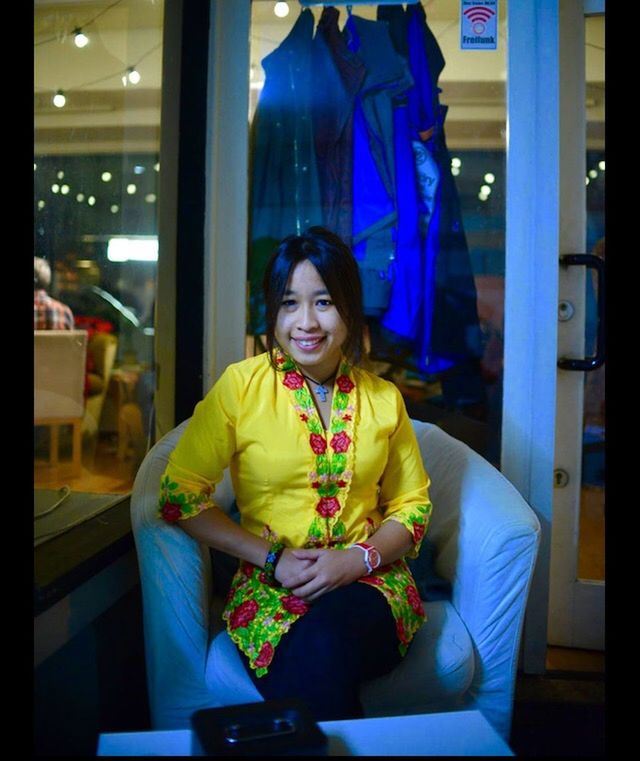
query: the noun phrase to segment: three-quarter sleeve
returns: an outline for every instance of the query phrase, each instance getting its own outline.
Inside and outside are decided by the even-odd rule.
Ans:
[[[241,391],[239,378],[230,365],[202,401],[196,405],[193,415],[169,458],[167,467],[162,477],[159,504],[159,514],[164,520],[171,522],[192,517],[215,505],[213,497],[216,484],[222,479],[225,468],[229,465],[236,448],[236,421]]]
[[[395,387],[398,423],[389,440],[388,462],[380,482],[379,506],[383,515],[383,523],[391,520],[399,522],[412,534],[414,544],[406,556],[413,558],[417,557],[424,536],[428,527],[432,509],[428,488],[431,480],[425,470],[422,457],[412,424],[407,412],[400,391]]]

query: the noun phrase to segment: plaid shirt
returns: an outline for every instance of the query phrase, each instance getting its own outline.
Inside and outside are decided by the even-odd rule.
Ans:
[[[66,329],[70,330],[74,329],[74,318],[71,309],[66,305],[47,295],[44,289],[34,290],[34,330],[62,330]]]

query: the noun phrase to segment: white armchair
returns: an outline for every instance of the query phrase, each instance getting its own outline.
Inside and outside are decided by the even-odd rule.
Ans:
[[[433,519],[427,535],[434,549],[435,571],[451,583],[452,599],[425,601],[428,622],[419,630],[403,662],[392,673],[363,685],[361,696],[366,716],[377,716],[479,709],[506,740],[509,736],[519,649],[525,608],[540,538],[540,525],[533,511],[504,476],[477,453],[433,424],[412,421],[432,483]],[[213,597],[211,552],[184,532],[156,517],[161,473],[187,422],[183,422],[154,445],[139,469],[131,499],[131,515],[141,578],[148,691],[153,729],[189,727],[191,714],[197,709],[263,700],[243,668],[242,662],[220,619],[224,600]],[[229,511],[234,499],[228,471],[216,490],[216,502]]]

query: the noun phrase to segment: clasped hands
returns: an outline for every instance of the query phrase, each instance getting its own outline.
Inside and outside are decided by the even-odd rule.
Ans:
[[[298,597],[307,602],[312,602],[327,592],[355,581],[365,575],[366,569],[363,564],[362,553],[357,549],[338,550],[334,549],[293,549],[287,548],[283,552],[276,566],[275,579],[283,586],[289,589]]]

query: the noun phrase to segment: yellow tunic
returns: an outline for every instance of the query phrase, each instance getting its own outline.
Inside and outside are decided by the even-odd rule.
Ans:
[[[286,355],[276,351],[277,372],[264,354],[230,365],[200,403],[171,456],[161,484],[160,515],[167,521],[186,519],[214,505],[215,486],[229,466],[242,526],[253,534],[294,547],[328,547],[340,549],[370,537],[385,520],[400,521],[411,533],[415,543],[408,556],[416,557],[430,518],[429,481],[403,399],[395,385],[369,372],[342,362],[335,382],[329,431],[325,431],[310,393],[295,363]],[[248,657],[258,676],[265,674],[281,636],[308,610],[308,604],[275,583],[269,583],[261,569],[242,561],[233,581],[224,614],[230,636]],[[395,619],[400,652],[404,653],[425,616],[415,584],[404,558],[381,568],[359,580],[375,587],[386,597]]]

